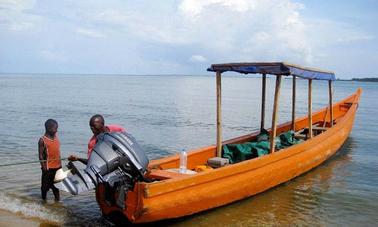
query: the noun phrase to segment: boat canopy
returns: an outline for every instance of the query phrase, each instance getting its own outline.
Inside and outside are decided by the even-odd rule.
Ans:
[[[292,75],[306,79],[323,80],[335,81],[335,75],[333,72],[320,70],[318,69],[304,67],[288,63],[282,62],[255,62],[253,63],[237,63],[215,64],[211,65],[207,70],[208,71],[218,72],[222,73],[228,71],[236,72],[246,74],[261,74],[284,75],[288,76]]]

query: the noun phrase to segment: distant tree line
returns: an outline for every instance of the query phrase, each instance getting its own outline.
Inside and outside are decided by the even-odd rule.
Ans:
[[[352,78],[352,81],[356,81],[367,82],[378,82],[378,78]]]

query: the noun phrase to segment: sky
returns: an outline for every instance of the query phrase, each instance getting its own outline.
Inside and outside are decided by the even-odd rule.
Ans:
[[[215,63],[269,61],[282,61],[334,71],[337,77],[346,79],[354,77],[378,77],[375,67],[378,63],[378,0],[338,0],[326,1],[304,0],[116,0],[101,1],[97,0],[0,0],[0,73],[46,73],[91,74],[176,74],[207,75],[206,68]]]

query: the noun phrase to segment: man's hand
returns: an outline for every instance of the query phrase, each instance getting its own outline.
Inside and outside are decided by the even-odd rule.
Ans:
[[[74,155],[70,155],[68,158],[69,161],[77,161],[78,159],[78,157]]]

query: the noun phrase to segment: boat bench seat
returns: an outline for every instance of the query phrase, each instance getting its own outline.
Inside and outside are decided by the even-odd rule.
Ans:
[[[306,140],[308,139],[308,134],[307,136],[308,130],[308,128],[304,128],[304,129],[300,131],[295,133],[294,137],[297,139],[301,139]],[[312,126],[313,134],[314,136],[318,135],[323,132],[328,130],[330,128],[328,127],[324,127],[316,125],[314,125]]]
[[[313,129],[313,135],[315,136],[320,134],[328,130],[330,128],[326,127],[318,126],[313,126],[312,131]]]
[[[302,139],[303,140],[307,139],[307,136],[305,134],[295,133],[294,138],[298,139]]]
[[[157,169],[159,170],[152,170],[147,176],[148,178],[152,178],[160,180],[171,179],[175,178],[179,178],[187,176],[186,174],[181,174],[181,173]]]
[[[329,129],[328,127],[314,126],[312,127],[313,131],[325,131]]]

